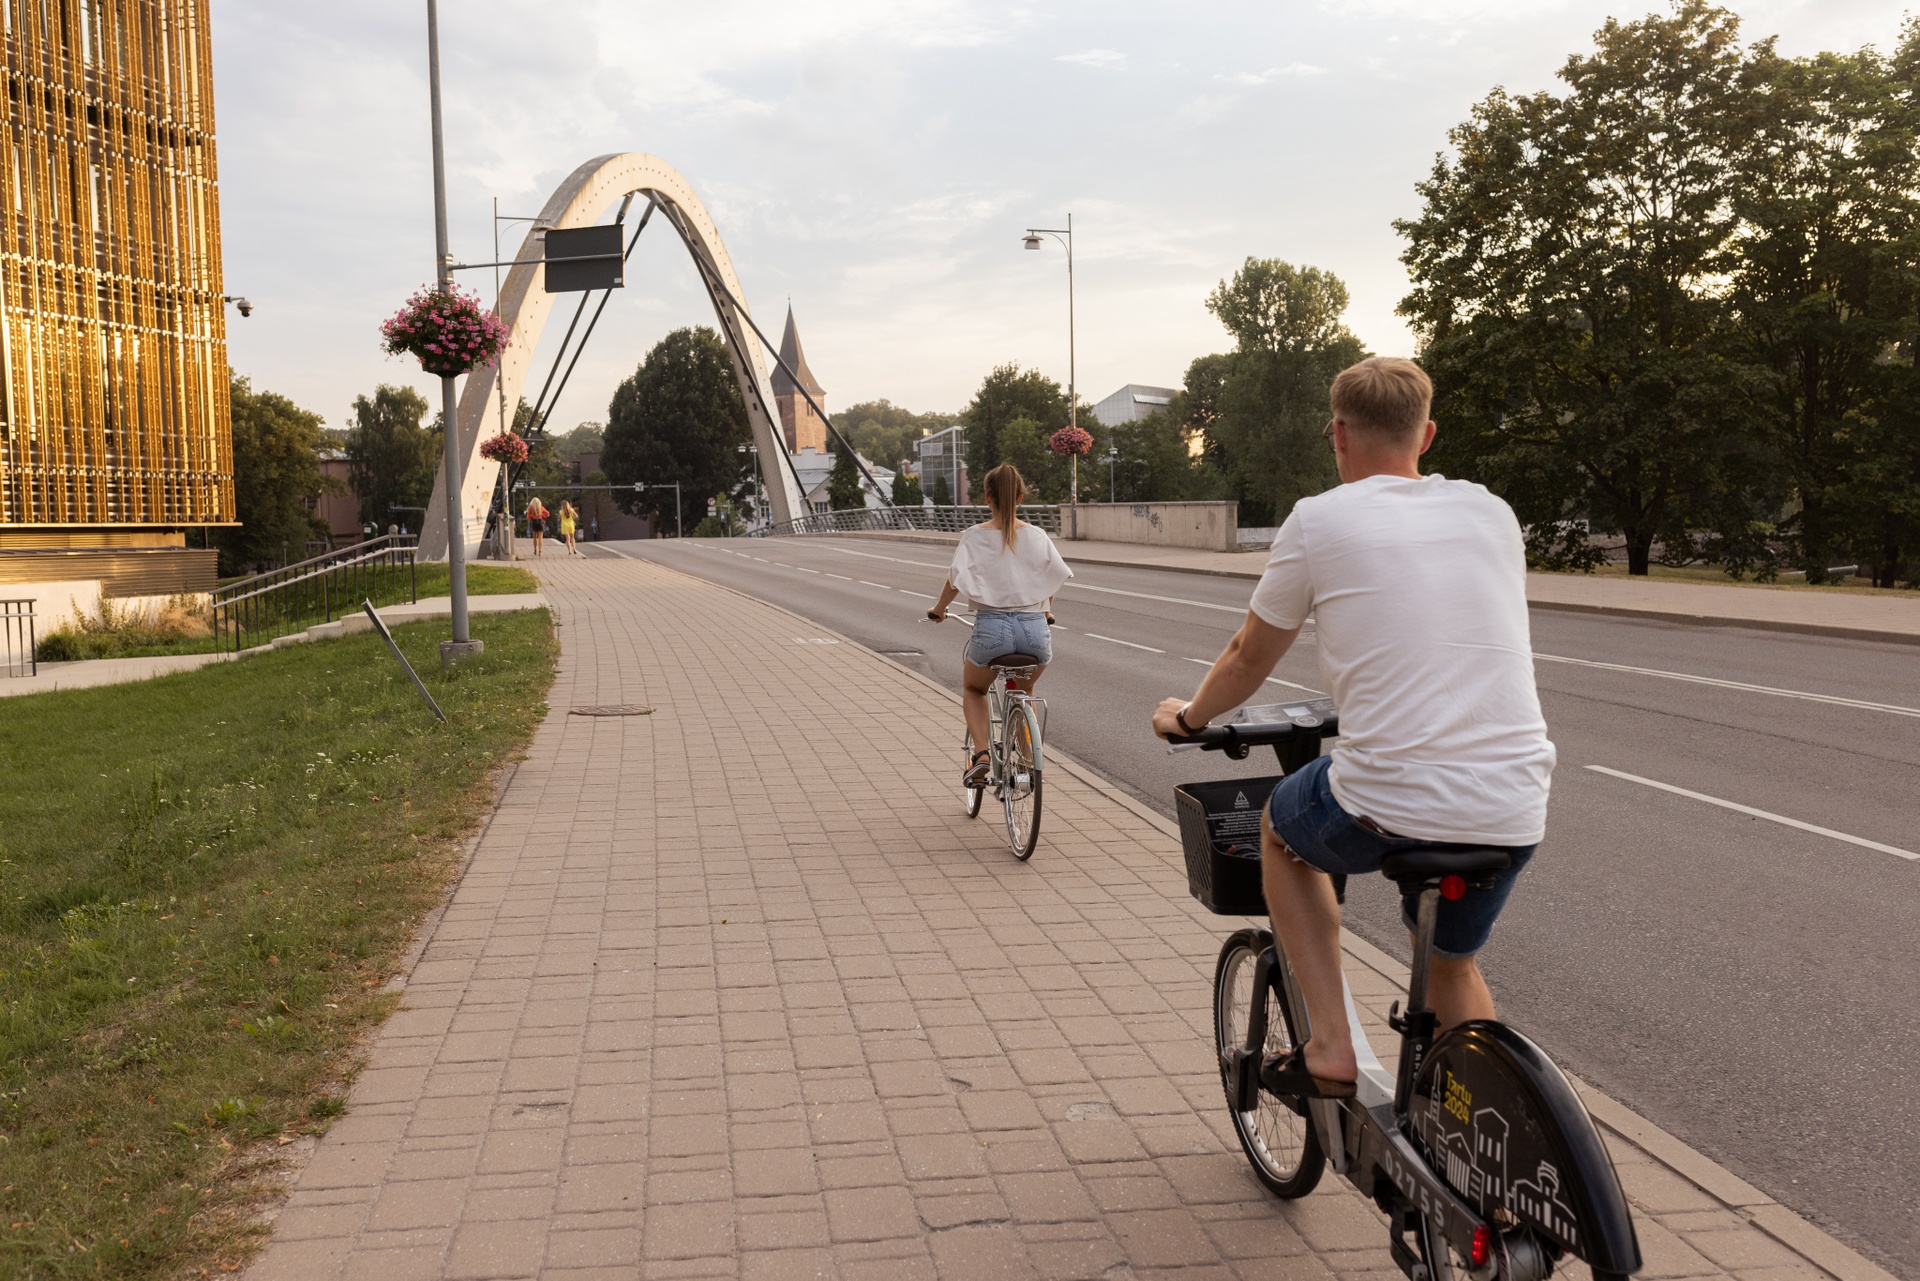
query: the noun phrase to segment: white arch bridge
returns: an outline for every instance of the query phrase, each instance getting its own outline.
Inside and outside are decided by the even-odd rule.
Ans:
[[[539,275],[545,231],[595,225],[614,201],[624,201],[622,212],[639,199],[648,202],[634,233],[656,214],[669,223],[687,248],[711,300],[760,456],[772,521],[785,523],[806,514],[775,407],[763,349],[771,350],[753,324],[738,277],[714,223],[688,181],[667,162],[644,152],[602,155],[582,163],[554,191],[529,232],[502,287],[498,307],[511,329],[511,343],[496,366],[476,369],[467,378],[457,403],[456,420],[463,473],[460,498],[461,536],[470,560],[479,554],[501,467],[477,454],[502,393],[508,406],[519,403],[541,334],[558,295],[547,293]],[[436,560],[447,557],[446,470],[443,463],[423,524],[418,554]],[[555,362],[566,356],[564,340]]]

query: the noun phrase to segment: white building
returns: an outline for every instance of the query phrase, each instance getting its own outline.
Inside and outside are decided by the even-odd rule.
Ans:
[[[835,456],[808,445],[790,456],[808,511],[812,513],[825,513],[832,510],[828,489]],[[876,483],[889,493],[895,472],[859,457]],[[877,508],[883,505],[879,496],[869,490],[865,495],[867,508]]]
[[[963,453],[963,427],[955,426],[923,436],[916,444],[923,501],[933,502],[936,479],[945,478],[950,503],[964,505],[969,501],[968,482]]]
[[[1133,384],[1127,384],[1093,406],[1093,413],[1102,425],[1112,426],[1142,419],[1169,406],[1180,389]]]

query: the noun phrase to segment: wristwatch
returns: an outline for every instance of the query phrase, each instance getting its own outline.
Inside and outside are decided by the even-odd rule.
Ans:
[[[1186,721],[1185,712],[1192,706],[1190,702],[1176,711],[1175,718],[1177,724],[1184,734],[1190,737],[1196,734],[1199,728],[1205,728],[1205,725],[1195,728]]]

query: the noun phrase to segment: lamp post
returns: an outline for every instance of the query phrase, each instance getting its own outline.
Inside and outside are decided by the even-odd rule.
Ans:
[[[1111,444],[1105,458],[1109,465],[1110,479],[1110,504],[1115,503],[1114,467],[1119,455],[1117,446]]]
[[[443,428],[452,638],[439,647],[443,667],[482,651],[483,643],[470,639],[463,524],[461,518],[462,472],[454,376],[442,375]],[[446,199],[438,37],[437,0],[427,0],[429,71],[436,250],[436,279],[443,294],[451,292],[452,282]]]
[[[1037,251],[1042,247],[1042,235],[1050,235],[1061,242],[1066,249],[1069,290],[1069,380],[1070,426],[1077,428],[1077,393],[1075,355],[1072,222],[1068,212],[1065,229],[1028,228],[1023,244],[1026,250]],[[1070,503],[1077,503],[1077,453],[1070,456]]]

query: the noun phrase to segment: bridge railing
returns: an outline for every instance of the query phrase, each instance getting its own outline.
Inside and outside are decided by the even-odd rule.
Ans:
[[[873,531],[958,533],[992,518],[992,510],[984,505],[858,508],[813,514],[754,531],[755,536],[788,536]],[[1020,518],[1056,536],[1061,532],[1061,509],[1059,505],[1031,505],[1018,508]]]
[[[371,539],[288,566],[223,585],[212,594],[213,629],[220,648],[238,650],[356,611],[364,599],[382,605],[417,600],[416,535],[391,534]]]

